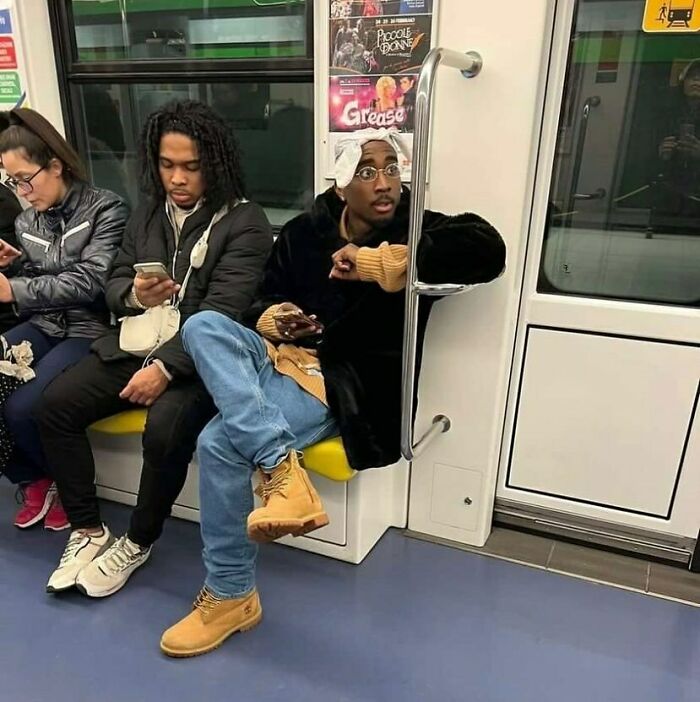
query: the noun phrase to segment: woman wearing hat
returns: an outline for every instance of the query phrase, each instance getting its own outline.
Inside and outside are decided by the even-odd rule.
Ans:
[[[107,330],[109,317],[103,296],[105,283],[122,238],[129,209],[115,193],[89,186],[84,166],[78,155],[45,118],[31,109],[21,108],[10,111],[10,126],[0,134],[0,157],[7,176],[5,184],[31,205],[16,218],[16,247],[0,239],[0,303],[10,304],[17,317],[17,324],[3,335],[11,346],[28,340],[32,347],[36,377],[17,389],[3,407],[4,416],[15,443],[14,452],[4,472],[12,482],[23,485],[25,500],[15,519],[15,526],[26,528],[44,520],[46,528],[58,530],[69,526],[51,479],[47,474],[44,455],[32,413],[44,389],[53,379],[88,353],[92,341]]]

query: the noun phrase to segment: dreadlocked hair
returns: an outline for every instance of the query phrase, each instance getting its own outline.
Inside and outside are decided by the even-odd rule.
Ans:
[[[148,117],[141,133],[141,181],[144,192],[164,201],[166,194],[159,172],[159,155],[161,138],[165,134],[175,132],[189,137],[196,143],[205,185],[206,200],[215,210],[246,197],[238,143],[231,129],[218,114],[209,107],[198,101],[185,100],[169,102]]]

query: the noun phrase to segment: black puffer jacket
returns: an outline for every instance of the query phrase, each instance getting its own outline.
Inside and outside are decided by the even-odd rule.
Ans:
[[[357,469],[391,465],[399,459],[400,437],[404,292],[387,293],[376,283],[329,280],[333,253],[348,243],[340,236],[339,223],[344,206],[332,188],[317,197],[312,211],[298,216],[284,227],[270,257],[259,298],[245,315],[246,323],[254,327],[261,314],[271,305],[283,302],[294,302],[307,314],[316,314],[325,327],[321,337],[308,337],[296,343],[317,347],[330,407],[337,421],[350,464]],[[447,215],[426,210],[417,259],[420,280],[430,283],[485,283],[497,277],[504,270],[506,249],[502,238],[490,224],[475,214]],[[405,244],[407,239],[410,197],[408,189],[404,189],[395,217],[387,227],[371,234],[361,245],[375,247],[386,241],[392,244]],[[418,339],[418,365],[422,354],[423,339],[431,307],[436,298],[422,297],[419,304]]]
[[[128,211],[126,204],[114,193],[75,182],[61,205],[42,214],[31,208],[21,213],[15,221],[16,240],[22,255],[6,272],[12,289],[16,314],[30,321],[48,336],[57,337],[97,338],[108,328],[109,315],[104,298],[105,284],[124,232]]]
[[[261,277],[272,243],[271,227],[261,207],[251,201],[237,205],[215,224],[209,237],[207,255],[201,268],[193,271],[180,307],[181,325],[191,315],[201,310],[215,310],[236,319],[250,304]],[[139,207],[130,219],[106,292],[109,309],[119,318],[140,313],[125,305],[125,299],[132,287],[135,274],[133,263],[160,262],[171,272],[175,261],[174,281],[182,283],[189,267],[191,251],[216,213],[206,204],[185,219],[176,251],[174,232],[163,203],[148,202]],[[161,360],[174,376],[188,376],[195,372],[194,364],[184,350],[179,333],[152,355]],[[115,329],[94,343],[92,348],[105,362],[129,356],[119,348],[119,330]]]

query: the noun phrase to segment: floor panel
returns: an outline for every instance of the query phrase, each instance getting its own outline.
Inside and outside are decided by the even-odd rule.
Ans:
[[[95,602],[75,593],[60,597],[45,595],[44,584],[65,543],[66,534],[18,531],[9,524],[14,505],[11,489],[0,486],[0,702],[91,702],[231,700],[246,702],[411,702],[420,700],[446,702],[582,702],[614,700],[696,702],[700,697],[700,610],[689,607],[404,537],[400,532],[389,532],[360,567],[279,546],[262,548],[258,574],[264,612],[263,624],[251,632],[234,637],[217,652],[192,660],[169,660],[158,652],[160,632],[186,613],[203,579],[197,525],[172,519],[148,564],[114,597]],[[104,514],[118,533],[127,525],[128,508],[107,503]]]

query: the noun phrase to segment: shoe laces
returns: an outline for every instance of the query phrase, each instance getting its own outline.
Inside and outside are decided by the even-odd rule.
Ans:
[[[126,536],[122,536],[114,542],[110,548],[100,557],[100,565],[105,567],[113,574],[118,574],[134,564],[143,554],[145,550],[132,542]]]
[[[222,602],[222,600],[214,595],[206,588],[202,588],[196,598],[193,607],[200,610],[204,614],[211,612],[216,606]]]
[[[64,566],[75,556],[77,552],[84,544],[84,540],[91,538],[86,534],[79,531],[75,531],[70,536],[67,544],[59,563],[59,568]]]
[[[265,506],[272,496],[276,494],[286,497],[286,490],[291,478],[291,466],[288,464],[278,468],[258,485],[255,491],[258,496],[262,499]]]

